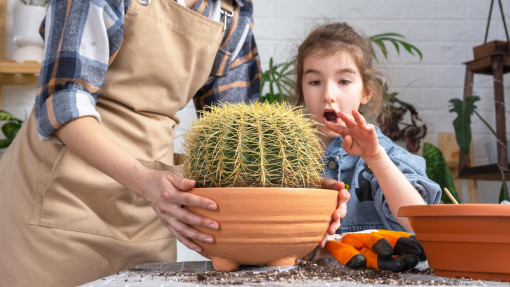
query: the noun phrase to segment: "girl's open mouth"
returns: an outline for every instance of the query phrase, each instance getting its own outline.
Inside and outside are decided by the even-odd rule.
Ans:
[[[339,119],[335,111],[333,110],[325,110],[323,116],[324,119],[329,122],[336,123],[337,123]]]

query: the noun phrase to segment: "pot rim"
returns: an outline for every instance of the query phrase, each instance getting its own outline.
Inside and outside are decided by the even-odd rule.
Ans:
[[[502,204],[434,204],[432,205],[414,205],[404,206],[399,209],[398,216],[415,217],[413,216],[423,217],[446,216],[489,216],[510,217],[510,205]]]
[[[324,192],[328,193],[330,192],[334,192],[338,193],[338,191],[330,189],[310,188],[305,188],[283,187],[195,187],[190,191],[203,191],[208,192],[206,191],[216,192],[220,191],[225,192],[234,192],[239,191],[254,190],[261,193],[274,193],[275,191],[290,192],[299,192],[297,193],[304,192]]]

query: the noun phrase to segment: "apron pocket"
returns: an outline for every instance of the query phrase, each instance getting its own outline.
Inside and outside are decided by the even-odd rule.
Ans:
[[[49,227],[110,237],[118,240],[140,242],[169,238],[174,236],[160,222],[159,218],[148,203],[135,195],[113,179],[84,162],[64,148],[55,162],[53,171],[48,176],[50,177],[49,184],[43,189],[38,191],[43,195],[40,211],[40,217],[36,220],[36,224]]]

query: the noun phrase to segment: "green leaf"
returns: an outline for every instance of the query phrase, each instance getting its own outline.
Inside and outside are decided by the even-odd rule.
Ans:
[[[375,61],[378,61],[377,57],[375,52],[374,45],[380,49],[384,57],[388,60],[388,51],[385,45],[384,41],[390,42],[395,48],[398,54],[400,55],[399,45],[402,45],[406,51],[412,55],[418,55],[421,61],[423,57],[421,51],[415,46],[407,42],[402,40],[402,39],[406,38],[402,35],[397,33],[385,33],[381,34],[377,34],[370,37],[372,44],[374,56]]]
[[[0,122],[1,122],[5,123],[1,126],[1,130],[5,138],[0,141],[0,148],[5,148],[9,146],[19,131],[22,126],[23,122],[23,121],[13,116],[13,115],[6,111],[2,110],[0,110]]]
[[[465,155],[468,155],[471,142],[471,114],[475,111],[476,107],[475,102],[481,99],[477,96],[467,97],[464,102],[455,98],[448,101],[452,104],[452,108],[448,111],[457,113],[457,117],[454,119],[453,124],[455,131],[456,135],[456,139],[460,149]]]
[[[15,122],[8,122],[2,126],[2,131],[7,139],[12,141],[20,129],[21,127],[21,125]]]
[[[458,202],[460,203],[460,199],[454,184],[454,182],[447,164],[442,153],[438,148],[433,145],[429,143],[424,143],[423,148],[423,156],[426,161],[426,173],[429,178],[439,184],[442,189],[446,187]],[[444,203],[453,203],[447,195],[443,192],[441,199]]]
[[[456,139],[460,149],[465,155],[468,155],[469,153],[470,144],[471,140],[471,135],[470,126],[471,122],[469,118],[460,117],[456,117],[458,118],[454,119],[453,124],[456,134]]]
[[[19,121],[19,119],[18,119],[8,112],[3,110],[0,110],[0,121]]]

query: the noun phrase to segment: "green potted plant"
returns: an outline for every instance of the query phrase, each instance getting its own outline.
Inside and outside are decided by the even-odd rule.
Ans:
[[[294,264],[296,259],[305,256],[317,246],[325,234],[337,202],[338,191],[321,189],[321,147],[313,121],[304,116],[301,110],[282,103],[258,103],[249,104],[225,104],[211,109],[194,122],[184,137],[184,176],[196,180],[196,187],[189,192],[212,199],[219,206],[216,211],[187,207],[194,212],[216,220],[221,227],[216,231],[206,230],[200,227],[195,228],[214,235],[215,243],[197,243],[203,247],[202,255],[211,259],[216,270],[221,271],[236,270],[240,264],[277,266]]]
[[[378,124],[383,134],[384,134],[394,141],[401,141],[405,142],[406,149],[411,152],[415,153],[420,149],[421,141],[427,134],[427,127],[420,118],[417,111],[413,105],[398,98],[398,92],[388,92],[388,86],[385,84],[383,88],[383,108],[377,119]],[[404,118],[407,114],[409,116],[410,122],[405,122]]]
[[[0,156],[2,155],[4,150],[11,144],[18,132],[21,128],[24,121],[17,118],[8,112],[0,109],[0,123],[2,123],[1,128],[2,133],[4,138],[0,139]]]
[[[471,132],[471,115],[475,114],[496,138],[496,133],[494,130],[482,116],[476,111],[477,107],[475,103],[481,99],[477,96],[472,96],[465,99],[464,101],[457,98],[450,99],[451,107],[449,111],[457,114],[457,116],[453,122],[457,142],[461,151],[466,155],[468,155],[472,137]],[[502,184],[499,196],[499,202],[506,200],[510,200],[508,189],[506,183],[505,172],[498,166],[500,172],[502,177]]]

